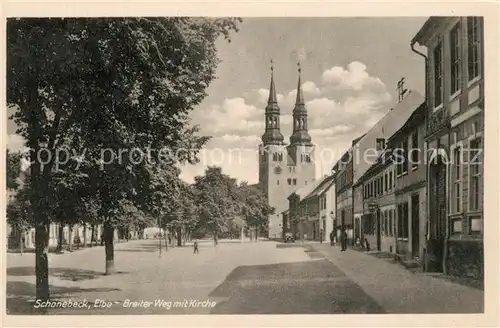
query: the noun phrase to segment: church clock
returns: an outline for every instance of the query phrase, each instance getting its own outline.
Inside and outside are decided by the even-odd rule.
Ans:
[[[280,166],[276,166],[274,170],[275,174],[279,174],[278,175],[282,173],[282,168]]]

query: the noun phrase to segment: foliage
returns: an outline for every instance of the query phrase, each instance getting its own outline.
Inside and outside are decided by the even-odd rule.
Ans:
[[[240,211],[248,227],[266,227],[268,224],[268,216],[274,213],[274,208],[269,205],[263,192],[257,185],[248,185],[245,181],[238,186],[238,198],[241,204]]]
[[[15,190],[19,187],[19,183],[17,180],[20,174],[21,168],[21,154],[17,153],[11,152],[7,150],[6,159],[6,171],[7,189],[11,190]]]
[[[237,189],[236,180],[222,173],[221,167],[208,167],[204,176],[199,176],[195,177],[195,181],[193,186],[193,190],[195,198],[195,205],[198,209],[198,213],[201,225],[208,227],[212,233],[216,234],[222,231],[227,230],[230,219],[237,215],[239,207],[239,200],[236,193]]]
[[[8,202],[6,210],[7,218],[7,223],[15,229],[19,231],[24,231],[33,226],[33,217],[31,214],[31,208],[29,198],[29,186],[19,190],[15,196]]]

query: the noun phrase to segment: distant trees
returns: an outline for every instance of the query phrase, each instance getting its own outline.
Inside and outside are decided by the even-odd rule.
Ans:
[[[259,229],[268,225],[268,216],[274,212],[274,208],[268,205],[265,195],[259,187],[254,185],[249,185],[245,182],[238,185],[234,179],[222,173],[221,167],[209,167],[205,172],[205,176],[197,176],[193,185],[195,202],[198,209],[200,224],[208,229],[212,233],[215,243],[221,232],[229,231],[236,226],[240,229],[245,226],[254,231],[258,231]]]

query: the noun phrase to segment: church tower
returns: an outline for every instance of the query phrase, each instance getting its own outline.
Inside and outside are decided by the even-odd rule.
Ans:
[[[289,158],[296,165],[297,179],[297,189],[314,182],[316,173],[314,157],[314,146],[311,141],[312,140],[308,132],[308,119],[307,110],[305,106],[304,98],[301,86],[301,67],[299,61],[298,66],[298,80],[296,100],[295,106],[293,110],[293,133],[290,138],[290,144],[287,148]]]
[[[281,237],[281,213],[285,210],[287,205],[285,201],[288,194],[287,177],[287,160],[286,147],[284,143],[284,138],[280,131],[280,109],[277,101],[277,97],[274,80],[274,68],[271,60],[271,79],[269,93],[268,103],[265,109],[265,131],[262,137],[262,142],[259,148],[259,184],[266,195],[269,205],[275,208],[275,213],[269,217],[269,237]]]
[[[262,137],[262,142],[259,148],[259,184],[266,195],[269,205],[275,208],[275,213],[269,216],[269,238],[282,238],[282,213],[288,209],[289,205],[288,196],[298,189],[314,182],[315,176],[315,166],[313,158],[314,148],[307,130],[307,113],[301,88],[300,65],[296,103],[293,112],[294,128],[288,147],[284,142],[284,138],[280,131],[280,113],[274,81],[274,70],[271,64],[271,78],[268,102],[265,111],[265,131]]]

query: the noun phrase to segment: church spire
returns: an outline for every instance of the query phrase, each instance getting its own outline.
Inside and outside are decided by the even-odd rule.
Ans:
[[[297,88],[296,103],[296,107],[299,105],[304,105],[304,98],[303,93],[301,87],[301,65],[300,60],[297,64],[298,68],[298,83]]]
[[[293,133],[289,140],[292,145],[302,144],[301,145],[311,145],[311,138],[308,133],[307,122],[307,111],[305,105],[304,98],[301,86],[301,67],[300,62],[297,63],[298,69],[298,80],[296,101],[295,106],[293,110]]]
[[[264,145],[273,144],[283,144],[284,138],[280,131],[280,109],[278,105],[276,91],[274,81],[274,71],[273,60],[271,60],[271,78],[269,94],[268,103],[265,110],[265,132],[262,136],[262,140]]]
[[[268,105],[277,104],[277,99],[275,87],[274,78],[274,70],[273,61],[271,58],[271,78],[269,96],[268,101]]]

